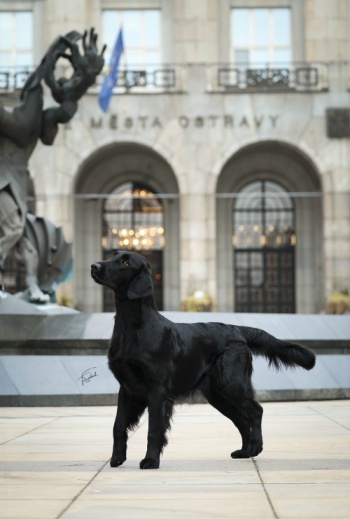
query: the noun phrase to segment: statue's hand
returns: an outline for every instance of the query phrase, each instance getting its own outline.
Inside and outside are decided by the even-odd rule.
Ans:
[[[60,38],[60,42],[72,51],[70,55],[63,53],[61,47],[56,49],[56,54],[54,54],[54,58],[51,62],[51,66],[47,68],[47,73],[45,77],[45,82],[50,88],[54,99],[59,103],[66,101],[73,101],[77,102],[85,93],[90,86],[94,84],[97,75],[101,72],[104,62],[103,56],[106,46],[103,46],[101,53],[98,53],[97,44],[97,33],[91,28],[88,41],[86,30],[82,38],[84,54],[80,54],[78,44],[67,36]],[[73,75],[69,78],[63,78],[55,79],[54,72],[55,65],[59,57],[64,57],[69,60],[74,70]]]
[[[104,64],[104,60],[103,55],[106,49],[106,45],[104,45],[100,54],[98,53],[97,42],[97,37],[98,37],[93,28],[91,28],[89,36],[89,42],[87,42],[87,31],[84,32],[82,40],[83,44],[84,54],[84,60],[87,65],[87,67],[90,71],[95,77],[100,73],[102,69]]]

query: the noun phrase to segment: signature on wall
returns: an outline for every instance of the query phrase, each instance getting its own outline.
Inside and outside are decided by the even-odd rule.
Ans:
[[[82,374],[77,380],[81,380],[82,384],[83,387],[85,383],[89,383],[91,379],[97,376],[97,374],[96,367],[93,367],[86,369]]]

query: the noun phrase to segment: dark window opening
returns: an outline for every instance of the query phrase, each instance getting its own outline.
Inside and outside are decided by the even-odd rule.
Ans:
[[[233,212],[233,225],[234,231],[232,242],[234,248],[235,290],[235,312],[276,313],[295,313],[295,251],[296,239],[294,217],[294,206],[292,198],[284,188],[275,182],[264,180],[259,180],[249,184],[240,191]]]
[[[164,209],[162,201],[150,187],[142,183],[136,182],[127,182],[117,187],[105,201],[103,211],[103,222],[102,245],[104,259],[109,258],[115,250],[130,250],[141,254],[146,257],[152,267],[154,294],[156,305],[159,310],[163,310],[163,251],[165,242],[164,229]],[[110,312],[115,312],[115,305],[113,293],[110,289],[104,287],[103,306],[103,311]]]

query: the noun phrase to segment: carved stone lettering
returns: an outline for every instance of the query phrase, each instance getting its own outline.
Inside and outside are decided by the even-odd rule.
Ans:
[[[255,124],[257,128],[261,128],[260,127],[264,119],[264,116],[259,116],[261,117],[254,116],[254,118]]]
[[[226,114],[222,116],[216,115],[188,117],[184,115],[178,116],[178,123],[180,127],[184,129],[189,128],[233,128],[235,125],[234,115]],[[116,114],[111,114],[107,123],[110,129],[118,129],[118,125],[126,129],[139,128],[144,130],[148,128],[163,128],[163,124],[161,120],[158,116],[139,116],[134,118],[129,116],[122,118]],[[263,127],[269,126],[275,129],[280,115],[256,115],[250,116],[243,115],[236,119],[236,124],[238,128],[249,128],[254,127],[258,130]],[[98,118],[90,117],[90,126],[93,130],[102,128],[106,121],[101,117]],[[347,129],[347,120],[343,113],[337,115],[339,121],[342,116],[342,128],[344,124]],[[333,114],[333,128],[335,123],[335,117]]]
[[[91,128],[102,128],[102,117],[101,117],[97,120],[95,120],[92,116],[90,119],[90,124]]]
[[[230,115],[225,115],[224,118],[224,126],[226,127],[231,126],[229,127],[233,127],[233,122],[234,124],[233,117]]]
[[[279,117],[278,115],[274,115],[274,116],[271,115],[269,116],[273,127],[276,127],[276,124]]]
[[[219,117],[220,116],[216,116],[212,115],[210,117],[209,115],[209,119],[211,122],[211,126],[214,127],[216,126],[216,123]]]
[[[110,122],[109,124],[111,129],[117,129],[117,124],[118,118],[117,120],[117,115],[113,114],[113,116],[112,114],[110,118]]]
[[[145,129],[146,128],[146,124],[148,117],[146,116],[139,116],[138,119],[141,125],[142,129]]]
[[[162,125],[158,117],[155,117],[152,124],[152,127],[156,127],[156,126],[161,128],[162,126]]]
[[[189,118],[185,116],[180,116],[179,119],[179,123],[182,128],[187,128],[189,125]]]

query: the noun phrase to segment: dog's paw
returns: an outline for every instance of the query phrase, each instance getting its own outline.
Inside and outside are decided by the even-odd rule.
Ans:
[[[249,458],[250,456],[250,452],[247,451],[249,450],[243,449],[239,450],[237,450],[231,453],[231,457],[235,459],[244,458]]]
[[[263,446],[261,442],[252,442],[251,446],[250,447],[250,456],[253,457],[257,456],[262,452],[263,448]]]
[[[159,467],[159,461],[155,459],[149,457],[144,459],[140,462],[140,469],[158,469]]]
[[[235,459],[241,458],[248,458],[257,456],[262,452],[263,448],[261,443],[256,443],[254,442],[246,449],[237,450],[231,453],[231,457]]]
[[[117,467],[123,464],[126,459],[126,457],[122,456],[112,456],[111,460],[110,461],[110,466],[113,467]]]

